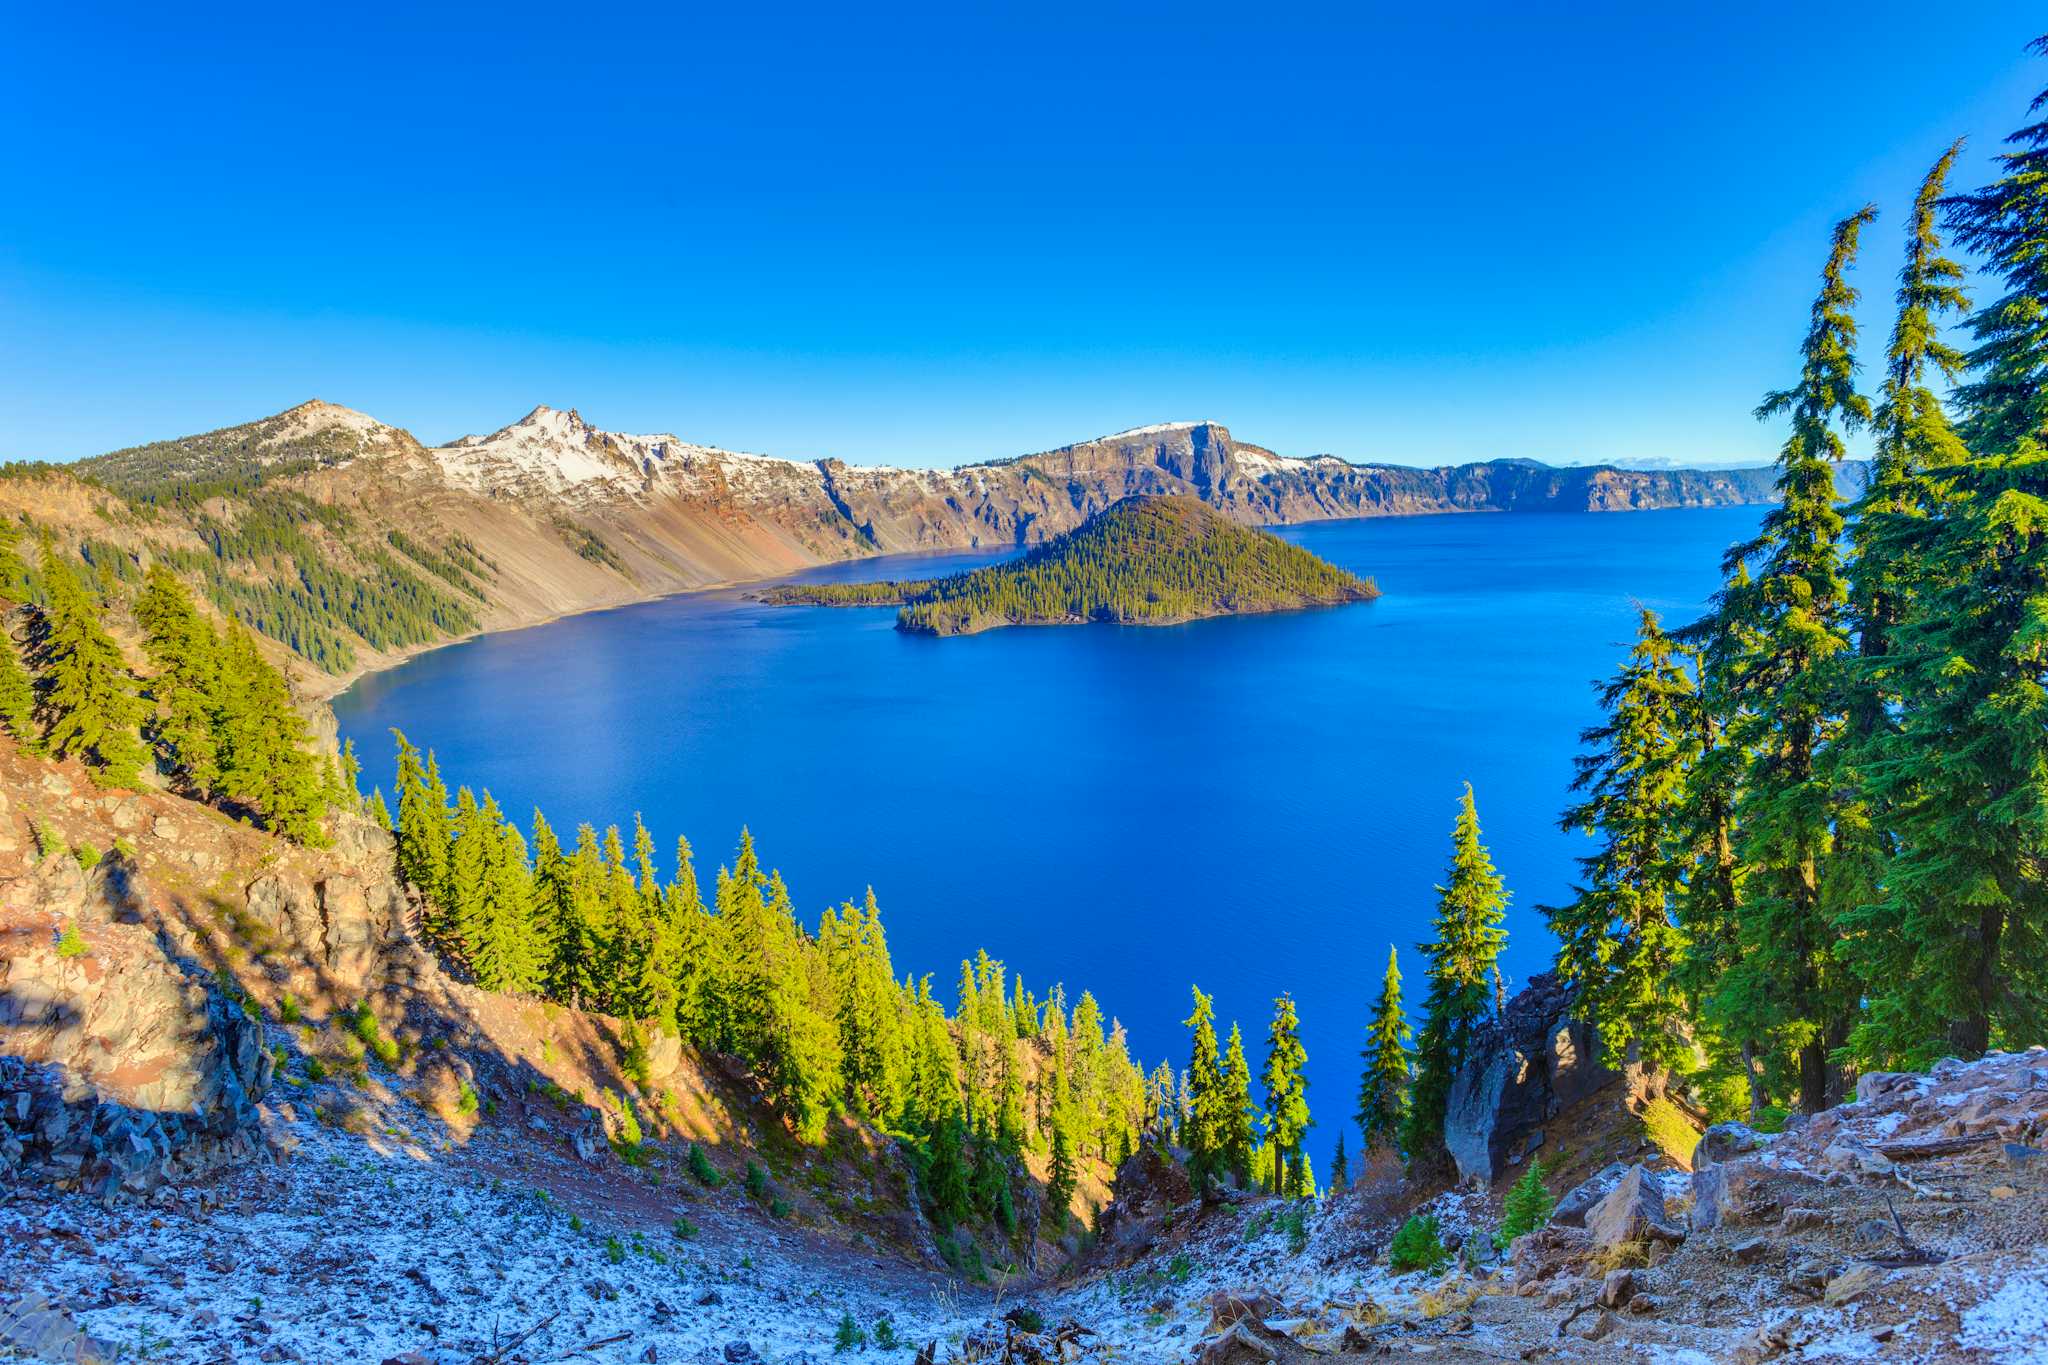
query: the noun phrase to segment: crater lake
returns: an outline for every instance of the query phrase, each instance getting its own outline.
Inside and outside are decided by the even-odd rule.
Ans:
[[[1510,987],[1547,965],[1553,948],[1539,907],[1565,899],[1589,839],[1559,831],[1579,731],[1598,717],[1592,685],[1622,659],[1642,605],[1678,625],[1704,610],[1725,547],[1754,533],[1762,507],[1583,515],[1481,514],[1346,521],[1282,528],[1282,536],[1378,583],[1385,596],[1363,605],[1150,627],[1014,628],[943,640],[898,632],[894,610],[769,607],[734,589],[687,594],[462,642],[360,680],[334,708],[365,765],[364,788],[391,789],[394,726],[437,754],[449,784],[489,790],[523,827],[537,805],[559,832],[644,818],[667,865],[679,833],[690,838],[705,891],[746,825],[811,927],[824,907],[876,890],[898,974],[927,972],[950,1003],[961,960],[986,947],[1038,994],[1062,981],[1070,1003],[1086,988],[1126,1027],[1140,1065],[1186,1062],[1190,983],[1216,995],[1219,1029],[1241,1022],[1256,1077],[1274,995],[1291,990],[1303,1019],[1318,1172],[1355,1105],[1359,1050],[1390,942],[1399,946],[1411,1007],[1422,998],[1422,959],[1462,782],[1473,783],[1487,843],[1513,894],[1504,967]],[[798,582],[934,576],[1001,555],[877,558],[816,569]]]

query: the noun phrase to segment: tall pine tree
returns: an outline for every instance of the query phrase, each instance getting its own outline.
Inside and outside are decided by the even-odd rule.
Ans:
[[[1289,993],[1276,998],[1268,1035],[1268,1055],[1262,1078],[1265,1091],[1268,1139],[1274,1151],[1275,1171],[1274,1192],[1291,1198],[1306,1192],[1298,1187],[1301,1168],[1299,1157],[1308,1128],[1312,1123],[1306,1092],[1308,1083],[1303,1071],[1308,1057],[1301,1040],[1297,1009]]]
[[[1871,405],[1853,389],[1856,291],[1847,281],[1862,231],[1876,212],[1867,207],[1836,225],[1802,349],[1801,375],[1794,387],[1769,394],[1756,411],[1760,419],[1789,414],[1793,426],[1778,459],[1781,503],[1766,516],[1760,536],[1730,554],[1757,565],[1755,577],[1725,590],[1717,607],[1743,646],[1724,654],[1725,685],[1734,705],[1728,739],[1749,761],[1737,801],[1737,854],[1747,869],[1737,913],[1738,949],[1716,990],[1720,1012],[1797,1057],[1801,1106],[1814,1113],[1841,1098],[1842,1074],[1828,1056],[1847,1041],[1856,1001],[1855,985],[1835,953],[1824,884],[1843,795],[1826,770],[1822,752],[1840,730],[1842,664],[1848,645],[1841,517],[1833,474],[1844,453],[1843,434],[1869,422]]]
[[[1396,949],[1391,944],[1383,984],[1369,1023],[1367,1044],[1361,1055],[1363,1063],[1356,1116],[1363,1135],[1366,1152],[1399,1146],[1408,1107],[1411,1033],[1402,1006],[1401,980]]]
[[[1604,1059],[1614,1067],[1634,1051],[1643,1061],[1664,1069],[1686,1069],[1690,1054],[1680,1022],[1688,1011],[1675,974],[1684,944],[1673,914],[1677,872],[1666,856],[1665,838],[1677,815],[1695,736],[1689,719],[1695,700],[1691,677],[1676,659],[1676,646],[1647,608],[1641,614],[1636,644],[1616,676],[1599,688],[1606,719],[1580,735],[1589,752],[1578,757],[1573,790],[1583,794],[1560,818],[1563,830],[1582,830],[1600,840],[1598,851],[1579,860],[1586,880],[1570,904],[1545,910],[1560,945],[1557,960],[1560,977],[1579,986],[1578,1014],[1597,1027]]]
[[[136,731],[145,710],[120,649],[99,622],[103,611],[47,539],[43,544],[40,569],[49,601],[37,654],[45,685],[41,701],[48,747],[56,756],[82,758],[97,785],[125,788],[137,786],[146,752]]]
[[[1443,1130],[1452,1082],[1467,1056],[1475,1028],[1488,1015],[1489,995],[1499,996],[1497,959],[1506,942],[1504,922],[1508,893],[1483,843],[1471,785],[1465,785],[1453,833],[1453,853],[1446,884],[1439,887],[1434,940],[1418,947],[1426,958],[1429,987],[1425,1002],[1425,1020],[1417,1045],[1409,1112],[1404,1121],[1401,1146],[1412,1168],[1441,1170],[1449,1160]]]

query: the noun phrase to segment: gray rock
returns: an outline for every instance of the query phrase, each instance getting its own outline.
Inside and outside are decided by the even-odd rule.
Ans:
[[[1550,1222],[1565,1226],[1583,1227],[1590,1210],[1618,1184],[1629,1168],[1621,1163],[1612,1163],[1561,1197],[1552,1213]]]
[[[1638,1165],[1631,1168],[1618,1184],[1588,1212],[1586,1226],[1595,1249],[1606,1249],[1623,1244],[1653,1240],[1674,1243],[1684,1240],[1684,1233],[1673,1225],[1667,1215],[1665,1198],[1655,1177],[1645,1166]]]
[[[1739,1156],[1754,1152],[1767,1145],[1767,1138],[1744,1124],[1737,1122],[1727,1122],[1710,1126],[1702,1135],[1692,1156],[1694,1168],[1725,1162]]]

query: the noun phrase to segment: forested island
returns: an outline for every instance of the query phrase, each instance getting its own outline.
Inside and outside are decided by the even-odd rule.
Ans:
[[[795,584],[765,591],[759,600],[776,605],[899,606],[898,629],[932,635],[963,635],[1008,625],[1105,623],[1163,625],[1225,615],[1271,612],[1367,601],[1379,596],[1377,586],[1263,530],[1238,525],[1194,497],[1131,497],[1014,561],[937,579],[855,584]]]

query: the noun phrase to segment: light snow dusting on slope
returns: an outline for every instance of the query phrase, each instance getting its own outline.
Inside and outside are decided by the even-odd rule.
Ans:
[[[2033,1269],[2013,1276],[1983,1300],[1963,1312],[1959,1345],[1983,1352],[1999,1365],[2048,1365],[2048,1257],[2037,1253]]]
[[[541,406],[519,422],[486,436],[467,436],[430,452],[450,481],[479,493],[507,496],[549,496],[575,502],[618,501],[665,490],[708,495],[729,489],[747,493],[790,496],[815,486],[820,479],[812,463],[736,452],[685,442],[670,434],[631,435],[591,427],[576,413]]]

